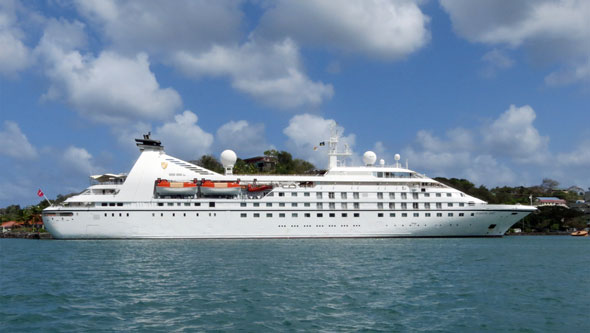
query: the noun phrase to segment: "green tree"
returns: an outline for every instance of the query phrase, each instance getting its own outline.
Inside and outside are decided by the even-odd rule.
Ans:
[[[197,165],[207,169],[211,171],[223,174],[224,170],[223,166],[214,156],[210,155],[203,155],[201,158],[193,162]]]

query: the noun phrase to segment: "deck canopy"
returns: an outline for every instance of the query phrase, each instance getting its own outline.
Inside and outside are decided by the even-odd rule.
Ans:
[[[117,174],[105,173],[107,174],[95,175],[90,176],[90,179],[99,183],[111,182],[118,183],[123,183],[128,175],[125,173]]]

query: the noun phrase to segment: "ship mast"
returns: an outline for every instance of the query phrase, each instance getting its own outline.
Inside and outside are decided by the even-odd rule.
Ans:
[[[331,134],[330,138],[328,142],[329,150],[328,154],[329,156],[329,169],[337,167],[339,161],[338,157],[348,157],[352,155],[352,153],[348,145],[349,144],[345,144],[345,150],[342,152],[338,152],[339,133],[338,132],[336,123],[332,122],[330,126],[330,130]],[[341,160],[342,164],[345,161]]]

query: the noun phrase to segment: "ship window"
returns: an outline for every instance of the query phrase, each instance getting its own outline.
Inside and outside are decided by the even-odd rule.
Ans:
[[[474,216],[474,213],[471,213],[471,216]]]
[[[240,214],[241,218],[246,218],[247,217],[247,213],[242,213]]]
[[[330,210],[334,210],[335,208],[335,203],[329,203],[329,208]]]
[[[184,206],[190,206],[190,202],[186,202],[185,201]]]
[[[115,205],[119,206],[123,206],[123,203],[118,203]]]
[[[464,213],[459,213],[459,216],[464,216]]]
[[[419,213],[413,213],[414,218],[415,217],[419,217]]]
[[[417,203],[413,203],[413,209],[419,209],[419,204]]]
[[[464,203],[459,203],[460,208],[461,207],[464,207],[465,206]]]
[[[396,217],[396,213],[390,213],[389,216],[392,217]]]
[[[311,196],[310,195],[310,192],[304,192],[304,196],[307,197]]]
[[[247,205],[247,203],[243,202],[241,204],[240,202],[240,207],[246,207]]]
[[[114,215],[116,214],[112,213],[112,217],[116,216]]]
[[[283,192],[278,192],[279,197],[284,197],[285,193]]]
[[[437,213],[437,217],[442,217],[442,213]]]
[[[347,213],[342,213],[342,215],[341,213],[342,217],[347,217]]]
[[[328,194],[328,198],[331,199],[335,199],[335,193],[333,192],[329,192]]]
[[[389,194],[389,198],[391,199],[395,199],[395,193],[394,192],[390,192]]]
[[[104,215],[106,218],[107,214],[107,213],[105,213]]]
[[[285,207],[285,203],[281,202],[280,204],[279,202],[279,207]]]
[[[106,206],[109,204],[105,203],[101,203],[101,206]]]
[[[166,206],[173,206],[174,204],[170,202],[166,204],[168,205]]]
[[[378,172],[376,173],[378,178],[383,178],[383,172]]]
[[[340,194],[342,199],[347,199],[347,193],[345,192],[343,192]]]
[[[427,217],[431,217],[431,213],[425,213],[426,218]]]
[[[305,208],[306,207],[310,207],[312,205],[309,203],[304,203]]]
[[[197,218],[199,215],[199,213],[196,213]]]
[[[354,203],[353,205],[354,209],[360,209],[360,204],[358,203]]]
[[[383,217],[384,216],[383,213],[378,213],[378,217]]]
[[[430,193],[424,193],[424,197],[430,197]]]
[[[274,193],[271,192],[266,195],[269,197],[274,197]]]
[[[266,203],[266,207],[272,207],[272,203]]]
[[[129,217],[129,213],[126,213],[126,216]]]
[[[448,203],[448,207],[453,207],[453,203]]]
[[[317,209],[323,209],[323,204],[321,203],[317,203],[316,206]]]
[[[259,207],[260,205],[260,203],[253,203],[254,208],[255,207]]]
[[[395,209],[395,203],[391,202],[389,204],[389,209]]]
[[[436,197],[441,197],[441,193],[436,193]]]
[[[194,203],[194,206],[199,206],[202,204],[198,203]]]
[[[292,213],[292,215],[291,216],[296,218],[297,216],[298,218],[298,213]]]
[[[215,207],[215,202],[209,202],[209,207]]]
[[[402,194],[401,192],[401,198],[403,199],[407,199],[407,193],[403,192]]]
[[[453,216],[453,213],[448,213],[448,216],[451,217]]]
[[[468,205],[471,206],[475,206],[475,203],[473,202],[469,202]]]
[[[413,199],[418,199],[419,198],[419,194],[417,193],[413,193]]]
[[[152,217],[155,217],[155,213],[152,213]]]
[[[438,209],[442,209],[442,203],[436,203],[436,208]]]
[[[316,195],[318,199],[321,199],[322,197],[322,193],[321,192],[317,192]]]
[[[341,206],[342,209],[346,210],[347,208],[347,203],[342,203]]]
[[[163,206],[164,204],[160,202],[161,203],[157,203],[158,206]]]
[[[383,209],[383,203],[378,203],[377,206],[378,209]]]
[[[353,198],[355,199],[359,199],[359,192],[353,192]]]
[[[403,210],[407,209],[407,203],[403,203],[402,202],[401,207]]]
[[[292,203],[291,205],[292,207],[296,207],[299,205],[296,203]]]
[[[280,218],[284,218],[285,217],[285,213],[280,213],[279,216]]]
[[[402,217],[407,217],[407,213],[402,213]]]
[[[109,206],[115,206],[115,203],[109,203]]]
[[[310,213],[306,213],[303,215],[307,218],[308,218],[312,215]]]
[[[329,217],[335,217],[335,213],[329,213]]]
[[[172,213],[173,218],[175,215],[175,213]]]
[[[383,199],[383,193],[382,192],[378,192],[377,194],[377,198],[379,199]]]
[[[453,195],[451,193],[447,193],[446,195],[447,197],[451,197]]]
[[[259,213],[255,213],[254,212],[253,217],[258,218],[260,217],[260,214]]]
[[[317,213],[317,217],[323,217],[323,214],[321,213]]]
[[[430,209],[430,203],[425,203],[424,206],[425,209]]]
[[[161,213],[161,217],[163,217],[163,213]]]
[[[296,192],[292,192],[291,195],[293,197],[297,197],[298,194]]]

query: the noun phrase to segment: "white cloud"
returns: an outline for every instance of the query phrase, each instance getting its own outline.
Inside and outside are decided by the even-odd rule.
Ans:
[[[351,1],[311,0],[289,1],[274,2],[272,7],[266,11],[256,32],[262,36],[272,39],[279,39],[285,36],[289,36],[302,43],[324,46],[328,46],[345,51],[362,53],[386,59],[397,59],[402,58],[414,52],[424,46],[430,39],[430,34],[427,27],[429,19],[420,9],[414,1],[367,0]]]
[[[531,58],[544,62],[556,62],[564,68],[549,75],[546,79],[547,84],[560,84],[590,79],[590,70],[587,69],[590,56],[590,20],[587,19],[590,14],[590,2],[583,0],[548,0],[526,1],[508,1],[486,0],[477,1],[465,0],[441,0],[442,7],[449,13],[455,31],[461,36],[473,42],[478,42],[494,45],[503,44],[513,48],[521,46],[525,46],[530,52]]]
[[[0,1],[0,74],[10,76],[28,67],[31,63],[30,50],[24,43],[24,34],[17,25],[17,16],[16,9],[17,5],[13,0]]]
[[[355,134],[350,134],[347,136],[343,136],[344,130],[341,126],[337,126],[333,119],[325,119],[320,116],[309,114],[303,114],[294,116],[290,119],[289,124],[282,132],[288,137],[287,146],[294,155],[309,161],[314,164],[317,168],[325,168],[328,166],[327,141],[330,137],[331,129],[335,125],[337,132],[341,134],[339,144],[342,149],[346,143],[352,149],[355,143]],[[319,142],[326,142],[326,146],[322,147],[319,146]],[[313,149],[318,146],[318,150]]]
[[[92,0],[88,1],[76,0],[75,4],[81,14],[99,26],[102,32],[118,51],[131,54],[142,52],[164,55],[171,50],[177,51],[181,50],[196,51],[208,49],[215,43],[226,43],[237,41],[241,35],[240,29],[243,14],[240,9],[241,1],[232,1],[178,0],[172,5],[168,2],[156,0],[132,1]]]
[[[37,150],[29,142],[25,134],[20,129],[17,123],[10,121],[4,121],[2,130],[0,130],[0,142],[2,142],[2,149],[0,150],[0,154],[2,154],[19,159],[27,160],[34,159],[38,156]]]
[[[166,123],[160,127],[157,128],[154,134],[154,138],[162,141],[163,145],[166,147],[166,151],[181,158],[189,160],[198,158],[202,155],[209,152],[213,141],[213,135],[202,130],[197,124],[198,119],[197,115],[192,112],[187,110],[182,113],[175,116],[174,121]]]
[[[154,74],[150,70],[147,54],[141,53],[133,57],[125,57],[110,51],[103,51],[97,58],[90,55],[83,55],[78,51],[73,49],[81,46],[84,42],[83,25],[78,22],[71,23],[53,20],[48,26],[36,51],[40,55],[44,57],[47,63],[46,75],[51,79],[51,87],[44,97],[48,99],[62,99],[79,113],[97,122],[116,124],[133,119],[167,119],[182,105],[180,95],[173,89],[169,88],[161,89]]]
[[[504,51],[497,49],[493,49],[482,56],[482,61],[486,64],[480,73],[485,77],[490,78],[494,77],[499,70],[504,70],[509,68],[513,66],[514,62]]]
[[[73,146],[69,146],[63,154],[62,158],[61,163],[67,170],[72,171],[78,174],[91,176],[90,175],[97,172],[101,169],[95,165],[92,156],[86,149]]]
[[[227,76],[231,78],[231,82],[233,87],[250,95],[269,105],[281,108],[292,108],[311,105],[315,106],[320,104],[323,100],[331,98],[333,94],[333,89],[331,85],[312,81],[304,74],[298,49],[295,43],[288,38],[280,42],[274,43],[259,42],[251,40],[240,46],[227,47],[223,46],[215,46],[205,53],[195,54],[180,52],[175,55],[174,61],[184,73],[195,76]]]
[[[223,125],[217,130],[216,137],[216,146],[218,146],[220,150],[231,149],[235,151],[239,157],[244,158],[261,155],[266,150],[273,147],[265,141],[265,128],[263,123],[251,124],[244,120],[239,121],[231,121]]]
[[[549,138],[541,136],[533,124],[536,115],[533,109],[527,105],[520,107],[512,106],[505,112],[488,127],[482,132],[485,144],[495,153],[501,155],[507,155],[513,158],[516,162],[523,163],[542,163],[547,158]]]

